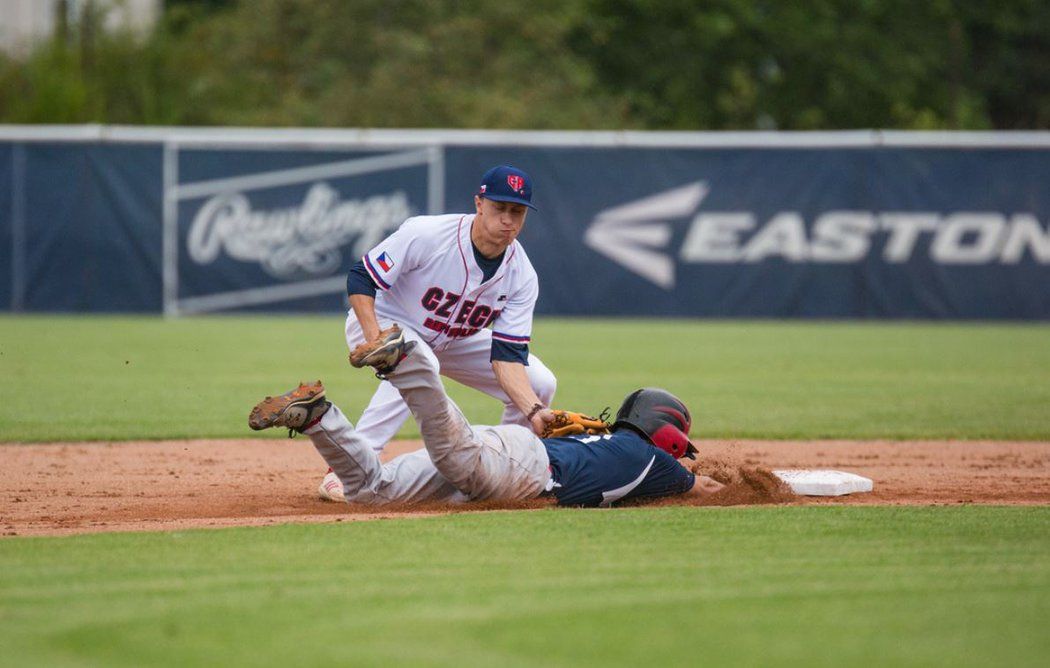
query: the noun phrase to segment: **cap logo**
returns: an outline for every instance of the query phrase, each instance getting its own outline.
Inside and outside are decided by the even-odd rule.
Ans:
[[[520,193],[524,190],[524,180],[521,176],[512,174],[507,176],[507,183],[513,191]]]
[[[485,193],[487,189],[487,185],[486,184],[482,184],[480,187],[480,193],[484,194]]]

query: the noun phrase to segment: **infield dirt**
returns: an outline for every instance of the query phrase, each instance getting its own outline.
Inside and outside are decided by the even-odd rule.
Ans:
[[[0,535],[55,535],[107,531],[162,530],[303,522],[337,522],[428,514],[548,506],[547,501],[507,504],[436,505],[375,509],[319,501],[315,493],[325,466],[306,438],[291,440],[209,440],[103,443],[11,444],[0,446],[4,464],[0,473]],[[722,496],[720,505],[760,503],[931,505],[958,504],[1050,504],[1050,442],[926,441],[902,442],[866,441],[698,441],[702,453],[699,469],[735,483],[731,493]],[[874,479],[873,493],[826,499],[787,497],[759,469],[824,468],[850,471]],[[419,441],[401,441],[388,446],[385,458],[418,448]],[[682,503],[681,499],[664,499],[661,504]]]

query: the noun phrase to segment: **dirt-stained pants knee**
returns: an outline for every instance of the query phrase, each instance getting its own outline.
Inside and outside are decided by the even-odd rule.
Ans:
[[[438,374],[436,362],[431,355],[414,353],[405,358],[388,379],[399,391],[409,407],[421,431],[425,446],[435,466],[448,481],[472,499],[516,500],[536,497],[543,492],[550,478],[549,461],[543,444],[529,429],[516,425],[473,428],[456,405],[447,396]]]

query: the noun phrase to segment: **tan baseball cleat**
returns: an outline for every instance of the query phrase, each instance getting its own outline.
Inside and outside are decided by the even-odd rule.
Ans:
[[[396,323],[389,328],[381,331],[376,339],[357,346],[352,352],[349,359],[352,366],[359,368],[370,366],[375,370],[378,377],[382,378],[394,371],[397,366],[415,346],[415,341],[406,341],[403,330]]]
[[[301,383],[297,388],[276,397],[267,397],[253,408],[249,416],[248,425],[254,430],[260,430],[272,427],[288,427],[290,438],[295,432],[299,433],[319,421],[331,404],[325,398],[325,390],[320,380],[312,384]]]

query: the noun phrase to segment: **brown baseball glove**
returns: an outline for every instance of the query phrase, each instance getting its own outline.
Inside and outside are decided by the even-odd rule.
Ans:
[[[604,420],[605,413],[596,418],[585,414],[562,410],[553,410],[555,418],[546,424],[540,438],[552,438],[575,435],[584,433],[593,434],[609,434],[612,425]]]

